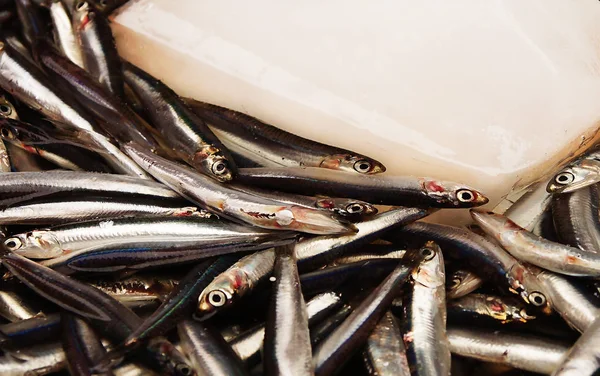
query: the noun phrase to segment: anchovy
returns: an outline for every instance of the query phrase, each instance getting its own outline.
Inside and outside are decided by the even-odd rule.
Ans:
[[[552,202],[552,213],[555,227],[558,235],[561,241],[566,244],[589,252],[600,252],[600,221],[599,208],[600,198],[599,185],[595,184],[570,193],[555,195]]]
[[[164,185],[148,180],[122,175],[85,172],[61,171],[46,171],[40,172],[0,173],[0,194],[5,198],[0,200],[0,205],[9,202],[18,202],[34,197],[39,197],[62,192],[98,193],[114,195],[125,195],[129,196],[136,195],[159,198],[180,198],[179,195]],[[11,200],[15,196],[22,196],[20,200],[16,198]]]
[[[455,315],[460,316],[467,315],[468,318],[487,317],[504,323],[515,322],[526,322],[537,318],[527,311],[528,307],[524,302],[510,297],[504,297],[482,294],[470,294],[449,302],[447,307],[449,315]]]
[[[203,375],[247,375],[243,364],[237,355],[218,332],[213,328],[201,323],[196,322],[189,320],[185,320],[178,324],[178,333],[181,340],[183,348],[190,359],[197,373]]]
[[[239,169],[237,180],[243,184],[253,185],[258,187],[302,194],[339,196],[363,200],[373,204],[418,206],[423,207],[452,208],[474,207],[486,204],[489,200],[483,194],[474,189],[464,185],[452,182],[446,182],[424,177],[377,175],[369,176],[341,171],[334,171],[312,167],[304,168],[259,168]]]
[[[140,100],[148,117],[166,141],[174,153],[191,166],[202,173],[219,181],[229,181],[233,179],[237,170],[233,158],[221,142],[206,125],[180,98],[175,92],[166,85],[143,70],[127,62],[124,66],[124,73],[125,81]]]
[[[44,38],[47,31],[45,25],[45,23],[40,12],[38,5],[31,0],[15,0],[16,8],[22,30],[23,35],[30,46],[35,46],[36,42],[41,39]]]
[[[150,338],[161,335],[177,325],[178,320],[193,312],[194,308],[194,303],[203,289],[218,275],[224,271],[238,259],[234,256],[223,256],[215,260],[213,259],[206,260],[196,266],[190,270],[164,300],[160,307],[129,335],[122,345],[124,349],[130,349],[137,346],[140,343]]]
[[[62,338],[63,348],[66,354],[67,366],[72,375],[91,376],[95,375],[102,376],[113,376],[112,371],[100,372],[94,371],[100,361],[104,359],[106,352],[98,336],[87,322],[71,313],[67,312],[63,312],[61,316]]]
[[[486,331],[475,329],[458,328],[450,327],[447,331],[451,352],[457,355],[489,362],[504,364],[516,368],[543,374],[551,374],[555,368],[559,365],[561,357],[567,352],[568,346],[564,343],[544,338],[526,335],[506,333],[495,331]]]
[[[296,257],[297,257],[300,270],[303,271],[328,262],[352,250],[367,244],[381,236],[385,232],[399,227],[427,216],[432,212],[423,209],[399,207],[383,213],[379,214],[371,219],[354,224],[359,231],[349,235],[339,235],[304,238],[295,244]]]
[[[273,275],[275,279],[272,289],[271,303],[267,312],[267,318],[265,331],[264,354],[264,367],[267,375],[313,375],[312,355],[308,325],[308,315],[300,286],[295,254],[293,246],[285,246],[275,248],[275,262]]]
[[[78,1],[71,11],[73,29],[78,41],[82,45],[84,65],[85,69],[109,92],[120,98],[124,98],[124,84],[121,60],[118,54],[110,26],[106,17],[87,1]]]
[[[10,119],[0,119],[0,136],[2,140],[14,145],[28,152],[39,156],[60,167],[68,170],[81,171],[110,172],[108,166],[98,159],[98,155],[86,149],[84,144],[76,144],[61,139],[61,130],[45,126],[32,124]]]
[[[194,207],[182,207],[180,202],[162,202],[158,200],[150,200],[142,198],[102,197],[87,197],[69,199],[49,197],[14,205],[0,210],[0,223],[5,225],[16,224],[22,225],[31,224],[59,224],[104,219],[130,217],[140,218],[145,217],[196,217],[205,218],[213,215]]]
[[[84,67],[83,54],[82,48],[78,41],[74,32],[69,12],[63,1],[59,0],[52,0],[49,5],[49,10],[52,22],[56,44],[67,58],[75,64],[82,68]]]
[[[8,253],[2,257],[1,262],[10,272],[35,292],[66,310],[87,319],[95,328],[99,330],[110,339],[118,342],[122,341],[141,325],[142,321],[136,314],[108,295],[95,288],[63,275],[53,270],[13,253]],[[168,374],[189,376],[189,366],[182,360],[183,358],[165,338],[155,338],[155,343],[144,349],[145,357]],[[181,367],[188,372],[180,372]],[[169,354],[164,353],[169,348]]]
[[[383,316],[373,331],[368,338],[362,355],[363,361],[366,366],[368,375],[373,376],[410,376],[411,374],[405,349],[398,322],[392,313],[388,311]]]
[[[45,161],[38,156],[27,152],[11,144],[5,144],[6,148],[10,162],[11,166],[11,171],[18,172],[40,172],[45,171],[47,167],[46,163],[50,164]],[[0,204],[2,201],[0,199]]]
[[[179,281],[171,278],[143,276],[137,275],[129,278],[116,281],[108,280],[94,280],[88,281],[90,285],[98,289],[111,296],[129,308],[140,308],[161,303],[170,292],[178,285]]]
[[[528,270],[535,275],[544,292],[544,298],[550,302],[550,306],[572,327],[580,332],[585,331],[600,314],[599,301],[585,293],[578,285],[564,277],[554,273],[536,268],[532,266],[528,266]]]
[[[245,295],[249,293],[260,283],[270,276],[272,272],[275,260],[275,252],[273,248],[257,252],[242,258],[225,271],[219,275],[203,290],[198,299],[198,304],[195,316],[196,319],[205,319],[213,315],[219,311],[234,304]]]
[[[450,375],[450,350],[446,332],[445,270],[441,248],[433,242],[429,241],[419,251],[425,257],[411,275],[411,287],[403,303],[404,317],[402,325],[403,338],[409,363],[413,375]]]
[[[293,134],[268,124],[248,115],[222,107],[186,98],[187,102],[200,117],[204,119],[219,138],[232,150],[257,165],[265,167],[279,167],[283,166],[294,167],[306,166],[311,167],[320,167],[328,169],[337,169],[360,174],[375,174],[384,172],[386,168],[378,161],[351,151],[316,142]]]
[[[205,208],[227,217],[236,219],[258,227],[274,229],[287,229],[317,234],[333,234],[346,233],[354,231],[354,226],[341,222],[326,211],[286,204],[237,191],[215,181],[184,166],[157,156],[136,146],[128,145],[124,149],[135,161],[157,179],[190,200]]]
[[[0,291],[0,316],[11,322],[15,322],[28,319],[36,316],[39,312],[26,300],[18,292],[8,288],[2,288]]]
[[[21,350],[0,356],[0,374],[4,376],[43,375],[51,374],[63,370],[66,365],[66,357],[60,343],[53,343],[34,346],[27,349],[27,355]]]
[[[418,253],[411,253],[404,263],[399,264],[359,306],[326,338],[317,345],[313,351],[313,362],[315,366],[315,375],[329,375],[342,366],[350,357],[352,353],[360,348],[365,342],[370,334],[393,301],[416,265],[425,255]]]
[[[95,142],[98,149],[102,151],[102,157],[114,168],[119,172],[144,178],[148,178],[147,174],[125,155],[105,137],[96,132],[98,128],[94,119],[81,108],[68,94],[59,92],[39,68],[5,44],[0,43],[0,86],[5,90],[35,110],[40,112],[60,127],[68,126],[88,132],[90,136]]]
[[[569,350],[565,353],[552,373],[553,376],[571,376],[592,375],[597,374],[600,367],[600,319],[596,318],[594,322],[585,330],[581,336]]]
[[[500,286],[507,286],[509,291],[519,295],[526,302],[542,308],[547,307],[548,304],[543,287],[533,274],[520,262],[491,240],[462,228],[422,222],[417,222],[400,227],[392,236],[398,239],[406,239],[433,240],[443,248],[446,253],[469,262],[484,274],[494,278]]]
[[[404,247],[393,245],[390,246],[386,245],[373,245],[373,247],[364,247],[359,248],[362,252],[354,253],[336,258],[328,266],[332,266],[350,264],[364,261],[387,260],[395,259],[397,260],[403,258],[406,253],[406,249]]]
[[[329,210],[354,222],[367,219],[378,213],[378,209],[372,204],[362,201],[354,199],[337,198],[318,196],[307,196],[266,190],[254,187],[240,185],[232,183],[232,187],[236,190],[290,204],[302,206]]]
[[[552,177],[546,188],[549,193],[568,193],[585,187],[600,182],[600,151],[596,148],[592,148],[590,152],[570,163]]]
[[[265,325],[263,324],[249,330],[232,339],[229,342],[233,349],[244,362],[248,365],[252,365],[258,362],[263,345],[265,332]],[[326,292],[317,295],[310,299],[306,304],[306,308],[309,326],[313,325],[329,315],[333,311],[343,303],[339,294],[334,292]]]
[[[505,217],[494,213],[471,210],[472,217],[482,228],[488,234],[496,239],[512,255],[521,260],[558,273],[575,276],[600,276],[600,254],[586,251],[546,240],[527,231]]]
[[[6,324],[0,325],[0,347],[4,349],[16,349],[30,347],[48,341],[53,341],[60,336],[60,314],[54,313],[49,315],[39,314],[30,318]]]
[[[459,269],[450,274],[447,279],[446,286],[447,286],[446,293],[446,300],[456,299],[465,296],[478,289],[483,284],[484,280],[472,272],[464,269]]]

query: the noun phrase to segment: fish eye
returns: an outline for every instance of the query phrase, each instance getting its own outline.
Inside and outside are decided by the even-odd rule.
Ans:
[[[461,190],[457,191],[456,195],[457,199],[461,202],[466,202],[464,203],[472,202],[475,198],[475,196],[471,191],[462,189],[464,190]]]
[[[572,173],[568,172],[564,172],[559,174],[555,177],[555,181],[557,184],[566,185],[571,183],[575,180],[575,176]]]
[[[13,139],[14,137],[14,136],[10,129],[3,127],[4,128],[0,129],[0,135],[3,137],[1,138],[9,139]]]
[[[105,7],[107,4],[107,0],[102,0],[98,3],[103,7]]]
[[[536,291],[529,294],[529,300],[533,305],[538,307],[542,306],[546,304],[546,296],[541,293]]]
[[[367,173],[371,170],[372,166],[370,162],[366,160],[359,160],[354,164],[354,168],[357,172],[362,173]]]
[[[227,171],[227,163],[223,160],[219,160],[215,162],[212,167],[212,172],[217,175],[222,175],[226,173]]]
[[[0,112],[1,112],[6,115],[10,115],[12,112],[12,108],[7,105],[0,105]]]
[[[88,4],[84,1],[81,1],[76,4],[76,10],[81,10]]]
[[[185,364],[181,363],[183,364],[178,364],[176,367],[177,374],[180,375],[184,376],[188,376],[192,375],[192,371],[191,367],[186,364]]]
[[[452,281],[451,288],[455,288],[459,286],[462,282],[462,280],[460,278],[456,277],[457,278],[453,278]]]
[[[9,251],[14,251],[18,249],[22,246],[22,243],[20,239],[15,237],[5,240],[4,244]]]
[[[346,207],[346,211],[351,214],[355,214],[363,212],[363,208],[362,205],[356,203],[352,203],[354,204],[351,204]]]
[[[220,307],[224,306],[227,300],[226,294],[223,291],[219,290],[214,290],[209,292],[207,297],[210,304],[215,307]]]
[[[434,258],[435,254],[435,251],[429,248],[422,248],[421,251],[421,255],[423,256],[425,261],[428,261]]]

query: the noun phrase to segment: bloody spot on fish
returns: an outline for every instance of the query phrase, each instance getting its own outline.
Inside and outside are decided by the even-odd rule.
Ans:
[[[424,186],[427,191],[438,192],[444,192],[445,190],[444,188],[435,181],[426,181],[425,183],[424,181]]]
[[[251,216],[255,218],[262,219],[270,219],[275,217],[276,215],[277,214],[271,213],[264,213],[249,211],[248,212],[242,209],[240,209],[240,211]]]

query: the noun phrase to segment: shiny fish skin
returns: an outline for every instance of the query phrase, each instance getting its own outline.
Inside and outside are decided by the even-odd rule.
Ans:
[[[551,205],[552,199],[552,195],[546,191],[545,185],[542,181],[528,187],[528,191],[509,207],[504,214],[508,218],[522,227],[533,232],[539,227],[544,215],[544,214]]]
[[[190,270],[164,300],[160,307],[144,320],[127,338],[123,343],[124,348],[129,349],[150,338],[162,335],[177,325],[177,321],[189,315],[193,312],[195,303],[200,293],[214,278],[233,264],[238,258],[234,256],[223,256],[216,259],[209,259],[202,262]]]
[[[191,320],[185,320],[178,324],[178,332],[181,339],[183,348],[190,359],[196,372],[201,375],[247,375],[243,364],[237,355],[218,332],[202,323],[195,322]]]
[[[547,185],[546,189],[550,193],[568,193],[585,187],[600,182],[600,151],[595,147],[592,151],[570,163],[557,173],[554,176]]]
[[[313,268],[336,258],[351,250],[366,244],[379,237],[384,233],[422,218],[430,214],[432,212],[423,209],[399,207],[377,215],[371,219],[366,220],[355,224],[358,232],[347,235],[323,236],[319,237],[305,238],[295,244],[295,250],[299,268],[302,271]]]
[[[281,192],[276,192],[248,186],[233,183],[232,187],[236,190],[286,203],[313,208],[317,208],[329,210],[354,222],[367,219],[378,213],[378,209],[370,203],[354,199],[336,198],[306,196]]]
[[[102,150],[104,159],[117,171],[142,178],[148,178],[147,174],[133,162],[105,137],[97,132],[97,126],[93,118],[88,114],[69,96],[57,90],[39,68],[5,44],[0,43],[0,86],[5,90],[33,109],[40,112],[57,125],[66,124],[79,130],[87,131],[96,142],[96,146]]]
[[[373,376],[410,376],[411,374],[406,355],[406,351],[400,331],[400,328],[396,319],[392,313],[388,310],[383,316],[367,340],[363,354],[363,360],[367,368],[368,375]]]
[[[234,151],[256,164],[266,167],[278,167],[282,166],[297,167],[303,166],[342,170],[355,173],[368,174],[383,173],[386,169],[380,162],[354,152],[313,141],[290,133],[263,122],[248,115],[222,107],[186,98],[187,102],[198,115],[205,120],[214,132]]]
[[[465,329],[452,327],[447,330],[450,345],[451,353],[488,362],[499,363],[520,369],[550,375],[559,364],[561,357],[568,351],[568,345],[553,340],[533,336],[471,329]]]
[[[263,345],[265,329],[263,324],[243,333],[229,341],[233,349],[244,362],[249,365],[254,364],[259,360]],[[306,304],[306,309],[308,318],[309,326],[311,326],[325,317],[329,316],[331,312],[342,304],[342,300],[338,293],[332,292],[327,292],[317,295],[310,299]]]
[[[275,261],[273,275],[275,279],[273,283],[271,301],[267,314],[264,345],[264,366],[266,375],[313,375],[312,353],[308,325],[308,315],[300,286],[295,254],[292,246],[275,247]]]
[[[63,312],[61,316],[62,336],[63,349],[66,355],[67,366],[71,375],[82,376],[91,376],[95,375],[102,376],[113,376],[112,371],[100,372],[95,372],[94,369],[104,357],[106,352],[99,338],[87,322],[71,313]]]
[[[313,351],[313,362],[315,366],[315,375],[331,375],[348,360],[351,354],[362,346],[371,332],[399,292],[404,282],[413,270],[417,262],[424,256],[419,253],[411,253],[405,264],[399,264],[359,306],[326,338],[322,342],[318,343]]]
[[[107,280],[86,280],[90,285],[98,289],[111,296],[129,308],[139,308],[160,303],[177,285],[179,281],[174,279],[158,277],[140,276],[135,276],[117,281]]]
[[[178,194],[167,187],[154,181],[121,175],[86,172],[58,171],[44,171],[42,172],[28,172],[0,174],[0,194],[5,197],[12,196],[38,197],[59,192],[89,192],[114,194],[137,195],[164,198],[181,198]],[[11,199],[0,200],[0,205]]]
[[[93,287],[75,280],[13,253],[2,256],[2,264],[15,276],[35,292],[66,310],[88,319],[91,324],[108,338],[118,342],[122,341],[141,325],[142,320],[133,312],[108,295]],[[159,367],[167,374],[180,375],[177,369],[183,367],[189,367],[175,355],[179,354],[166,339],[155,338],[156,346],[144,348],[144,354],[146,359],[153,362],[154,366]],[[169,355],[164,352],[167,347],[171,349]],[[189,376],[189,373],[184,373],[180,376]]]
[[[65,198],[42,200],[13,205],[4,209],[0,209],[0,223],[5,225],[16,224],[24,225],[29,224],[41,224],[52,225],[84,221],[113,218],[134,217],[138,218],[147,217],[202,217],[207,214],[195,207],[181,207],[179,202],[171,203],[154,200],[112,197],[89,198],[73,199],[64,200]]]
[[[596,253],[600,252],[600,222],[599,207],[600,199],[599,184],[594,184],[569,193],[554,195],[552,202],[552,211],[553,219],[557,234],[562,242],[568,245],[590,252]]]
[[[402,227],[397,230],[392,234],[395,238],[406,239],[406,237],[421,239],[425,241],[432,240],[439,244],[447,255],[451,255],[467,261],[484,275],[492,277],[499,285],[520,296],[525,302],[530,303],[530,295],[535,292],[536,300],[533,304],[542,307],[547,305],[543,288],[532,273],[522,264],[493,241],[462,228],[421,222],[416,222]],[[537,299],[541,299],[538,304]]]
[[[535,274],[537,279],[542,286],[546,297],[553,309],[572,327],[580,332],[585,331],[600,314],[599,302],[595,298],[584,293],[581,288],[565,277],[558,274],[528,266],[528,269]]]
[[[507,323],[515,321],[520,322],[525,322],[535,319],[536,317],[527,312],[527,305],[522,301],[509,297],[505,297],[481,294],[470,294],[449,302],[447,307],[449,315],[454,314],[460,315],[467,314],[467,317],[488,317],[503,323]]]
[[[2,325],[0,325],[0,348],[5,349],[15,349],[24,348],[48,341],[55,341],[60,335],[60,314],[54,313],[47,315],[39,314],[30,318]]]
[[[227,187],[182,165],[166,160],[138,147],[127,145],[125,150],[138,164],[158,180],[190,200],[205,208],[227,217],[231,217],[258,227],[273,229],[286,229],[317,234],[335,234],[352,232],[356,229],[350,224],[342,223],[326,211],[290,205],[243,193]]]
[[[59,54],[52,46],[46,44],[38,47],[38,59],[48,75],[54,81],[73,91],[75,99],[101,120],[99,124],[106,133],[121,143],[134,142],[150,150],[155,150],[159,147],[147,128],[145,124],[140,121],[136,114],[116,97],[109,93],[92,77],[83,69]]]
[[[121,60],[118,54],[110,26],[106,17],[87,1],[78,1],[71,11],[73,29],[82,48],[84,64],[85,69],[109,92],[120,98],[124,98],[124,84]]]
[[[255,288],[257,284],[265,280],[272,272],[275,260],[275,252],[273,248],[257,252],[242,258],[225,271],[219,275],[203,290],[198,299],[198,304],[195,315],[195,319],[206,319],[221,310],[229,307],[234,304],[245,295],[249,293]]]
[[[418,206],[423,207],[452,208],[474,207],[486,204],[488,200],[483,194],[467,186],[452,182],[446,182],[424,177],[378,175],[368,176],[341,171],[334,171],[312,167],[304,168],[250,168],[239,169],[237,179],[240,183],[264,188],[296,193],[314,195],[320,194],[360,199],[374,204]]]
[[[445,272],[444,267],[444,261],[440,247],[436,243],[429,241],[419,251],[425,257],[412,273],[410,280],[412,285],[403,303],[404,317],[402,324],[402,331],[404,343],[406,347],[406,353],[410,366],[412,375],[450,375],[450,350],[446,332]]]
[[[0,316],[11,322],[15,322],[28,319],[34,317],[39,313],[25,300],[15,291],[3,287],[0,291]]]
[[[596,318],[594,322],[584,331],[582,335],[568,351],[564,355],[552,374],[554,376],[574,376],[597,375],[600,368],[600,319]]]
[[[240,225],[228,222],[209,219],[177,217],[165,218],[128,218],[85,222],[58,226],[48,230],[37,230],[12,236],[4,241],[5,246],[14,252],[28,257],[46,259],[44,265],[62,269],[85,270],[85,259],[92,254],[98,255],[116,253],[123,257],[130,251],[140,250],[139,254],[148,251],[163,251],[166,258],[172,252],[189,250],[196,254],[196,259],[209,257],[216,254],[255,250],[291,240],[297,235],[287,232],[272,232]],[[117,264],[110,265],[110,259],[106,259],[102,265],[97,265],[97,271],[118,267],[130,266],[126,260],[114,260]],[[80,266],[78,260],[84,263]],[[92,265],[89,270],[95,270]]]
[[[59,342],[50,344],[40,345],[28,349],[29,354],[27,359],[20,359],[18,354],[13,353],[3,355],[0,359],[0,374],[4,376],[24,376],[45,375],[60,371],[65,368],[66,364],[65,354]]]
[[[575,276],[600,276],[600,254],[590,252],[546,240],[531,233],[520,227],[506,217],[492,213],[472,210],[471,214],[473,218],[487,234],[493,237],[510,253],[518,259],[557,273]]]
[[[10,119],[0,119],[0,136],[2,140],[18,147],[28,152],[39,156],[64,169],[78,171],[110,172],[108,166],[98,159],[98,155],[88,151],[86,146],[82,144],[78,144],[62,139],[62,133],[59,129],[39,125],[35,125]]]
[[[36,42],[44,37],[47,31],[38,6],[31,0],[15,0],[15,3],[23,35],[30,47],[35,46]]]
[[[66,57],[75,64],[83,68],[84,67],[83,56],[83,52],[74,32],[69,12],[70,11],[61,0],[51,0],[49,6],[48,6],[53,27],[56,44]]]
[[[459,269],[449,275],[447,279],[446,299],[449,300],[456,299],[467,295],[476,290],[485,282],[473,272],[463,269]]]
[[[222,182],[230,181],[235,177],[237,169],[233,158],[221,142],[206,125],[180,98],[177,94],[166,85],[143,70],[129,63],[124,63],[124,80],[140,100],[151,122],[161,134],[174,153],[195,169],[208,176]]]

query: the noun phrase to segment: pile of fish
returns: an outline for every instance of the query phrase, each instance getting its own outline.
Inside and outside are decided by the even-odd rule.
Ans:
[[[462,184],[424,177],[390,176],[382,163],[358,153],[302,138],[240,112],[179,96],[157,78],[118,56],[107,15],[125,1],[1,0],[0,5],[0,210],[2,279],[0,283],[0,375],[38,375],[68,372],[73,375],[438,375],[515,374],[592,375],[600,370],[600,288],[599,155],[594,148],[557,173],[548,184],[541,182],[502,215],[471,208],[474,224],[467,229],[421,221],[435,211],[479,207],[489,201],[481,192]]]

